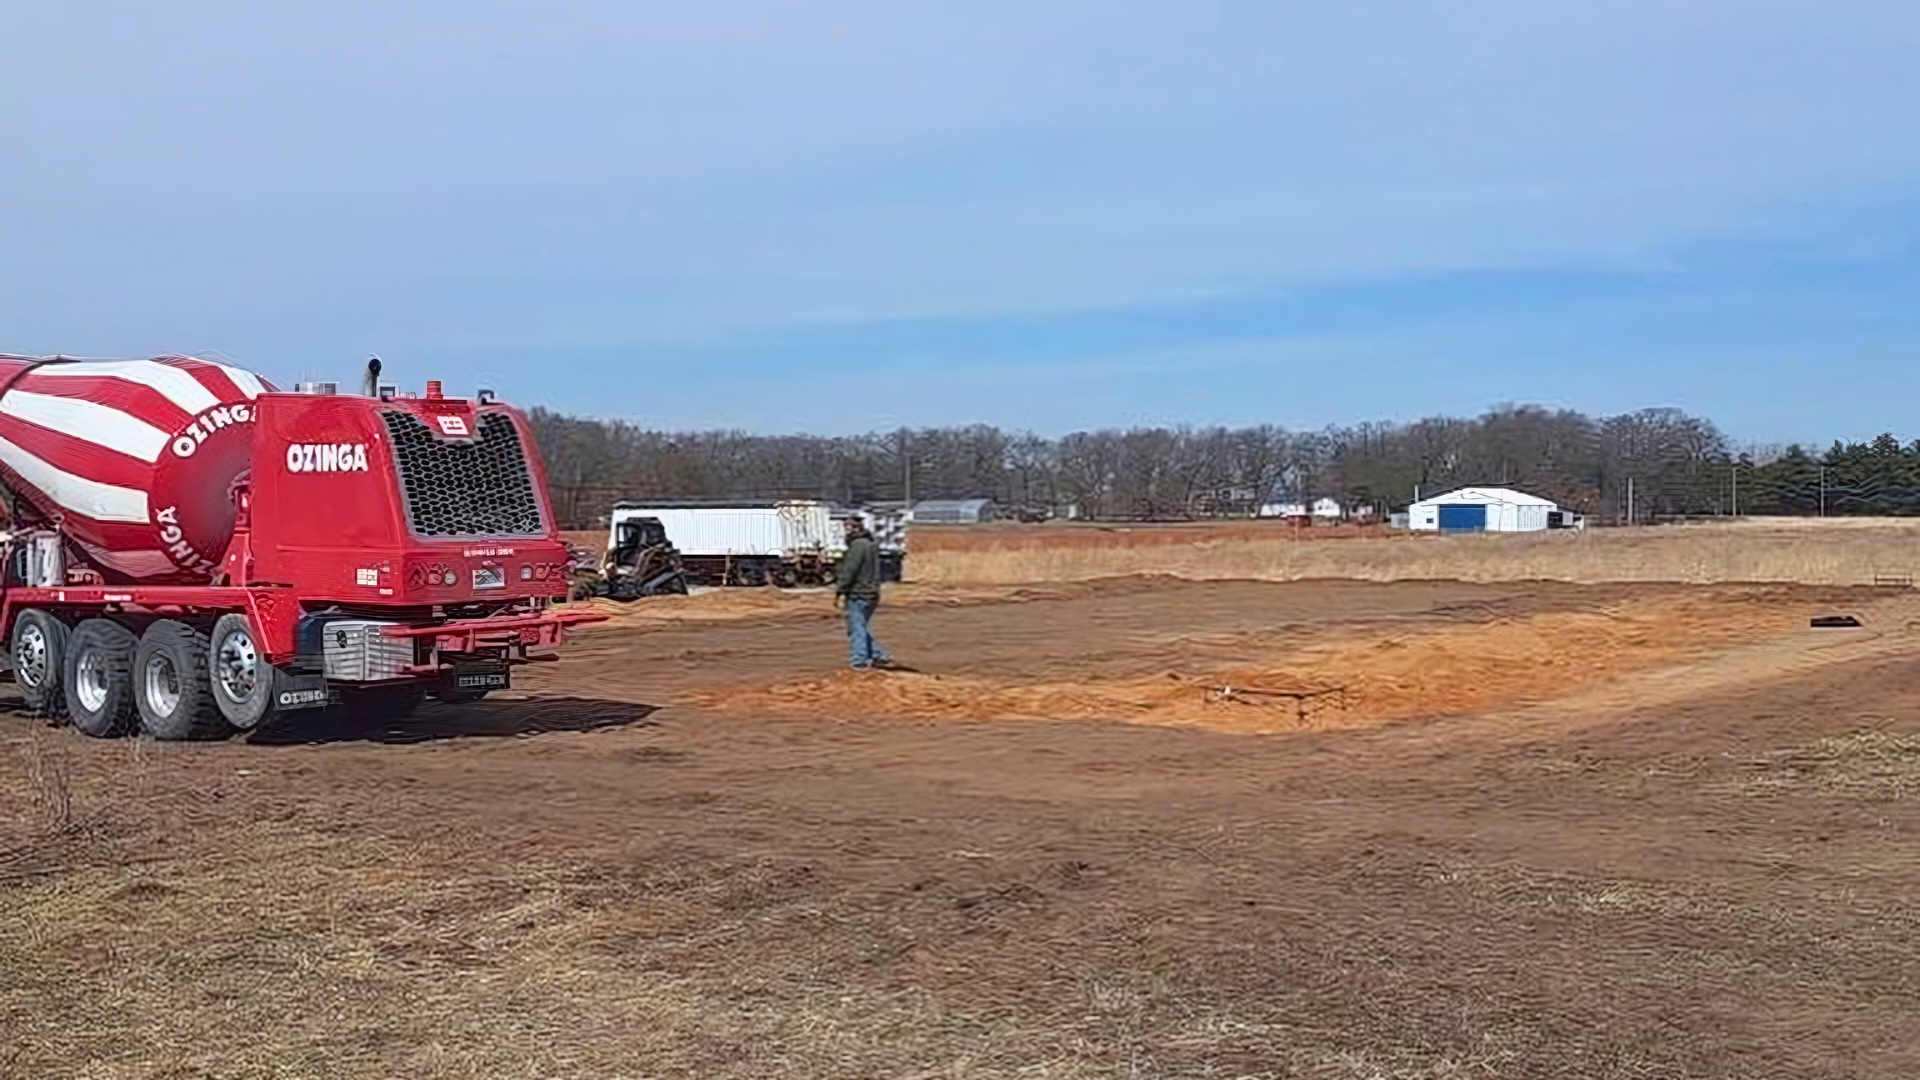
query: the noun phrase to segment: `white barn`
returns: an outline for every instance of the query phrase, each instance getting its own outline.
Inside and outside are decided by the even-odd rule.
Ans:
[[[1411,503],[1408,512],[1408,527],[1414,531],[1467,532],[1518,532],[1542,530],[1567,524],[1574,515],[1565,514],[1550,500],[1506,488],[1467,487]]]

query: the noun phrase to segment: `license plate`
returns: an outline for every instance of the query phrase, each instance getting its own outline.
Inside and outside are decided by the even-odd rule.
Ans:
[[[504,587],[506,583],[506,574],[504,568],[492,567],[481,567],[473,570],[473,587],[479,589]]]
[[[496,664],[473,664],[457,667],[449,674],[449,682],[453,688],[463,690],[484,690],[505,689],[510,687],[510,670]]]

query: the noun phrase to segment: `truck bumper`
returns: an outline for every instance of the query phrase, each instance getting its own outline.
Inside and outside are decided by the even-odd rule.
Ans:
[[[434,652],[473,653],[484,649],[511,648],[542,650],[558,647],[574,627],[608,620],[602,613],[575,611],[559,611],[488,619],[458,620],[427,627],[391,626],[382,631],[387,637],[432,640]]]

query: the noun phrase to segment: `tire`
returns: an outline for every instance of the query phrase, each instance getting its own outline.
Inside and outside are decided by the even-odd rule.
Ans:
[[[135,725],[132,670],[138,640],[130,630],[110,620],[97,618],[83,621],[73,630],[66,643],[64,671],[68,714],[74,726],[87,735],[98,738],[114,738],[130,733]]]
[[[11,646],[13,673],[27,708],[34,715],[44,717],[58,716],[64,712],[64,657],[69,634],[66,626],[45,611],[26,608],[15,617]]]
[[[222,616],[215,624],[209,643],[208,663],[211,695],[222,718],[235,729],[249,731],[270,720],[277,710],[278,694],[288,679],[284,672],[268,663],[264,654],[259,649],[248,616],[231,612]]]
[[[208,663],[209,637],[186,623],[163,619],[151,625],[144,634],[135,653],[133,675],[134,697],[142,728],[154,738],[167,741],[220,739],[231,736],[235,730],[223,717],[216,702]]]

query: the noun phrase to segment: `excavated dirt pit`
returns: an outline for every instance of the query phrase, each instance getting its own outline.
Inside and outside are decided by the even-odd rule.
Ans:
[[[1614,678],[1641,676],[1732,647],[1807,636],[1812,615],[1881,598],[1874,591],[1786,586],[1719,586],[1306,582],[1196,582],[1143,578],[1052,588],[948,590],[905,588],[891,594],[875,632],[910,670],[860,673],[845,670],[837,618],[826,593],[735,590],[622,605],[602,604],[615,620],[584,638],[565,666],[542,672],[530,688],[560,687],[589,669],[597,687],[739,717],[876,717],[933,721],[1106,720],[1240,732],[1360,727],[1420,717],[1457,716],[1551,701]]]

